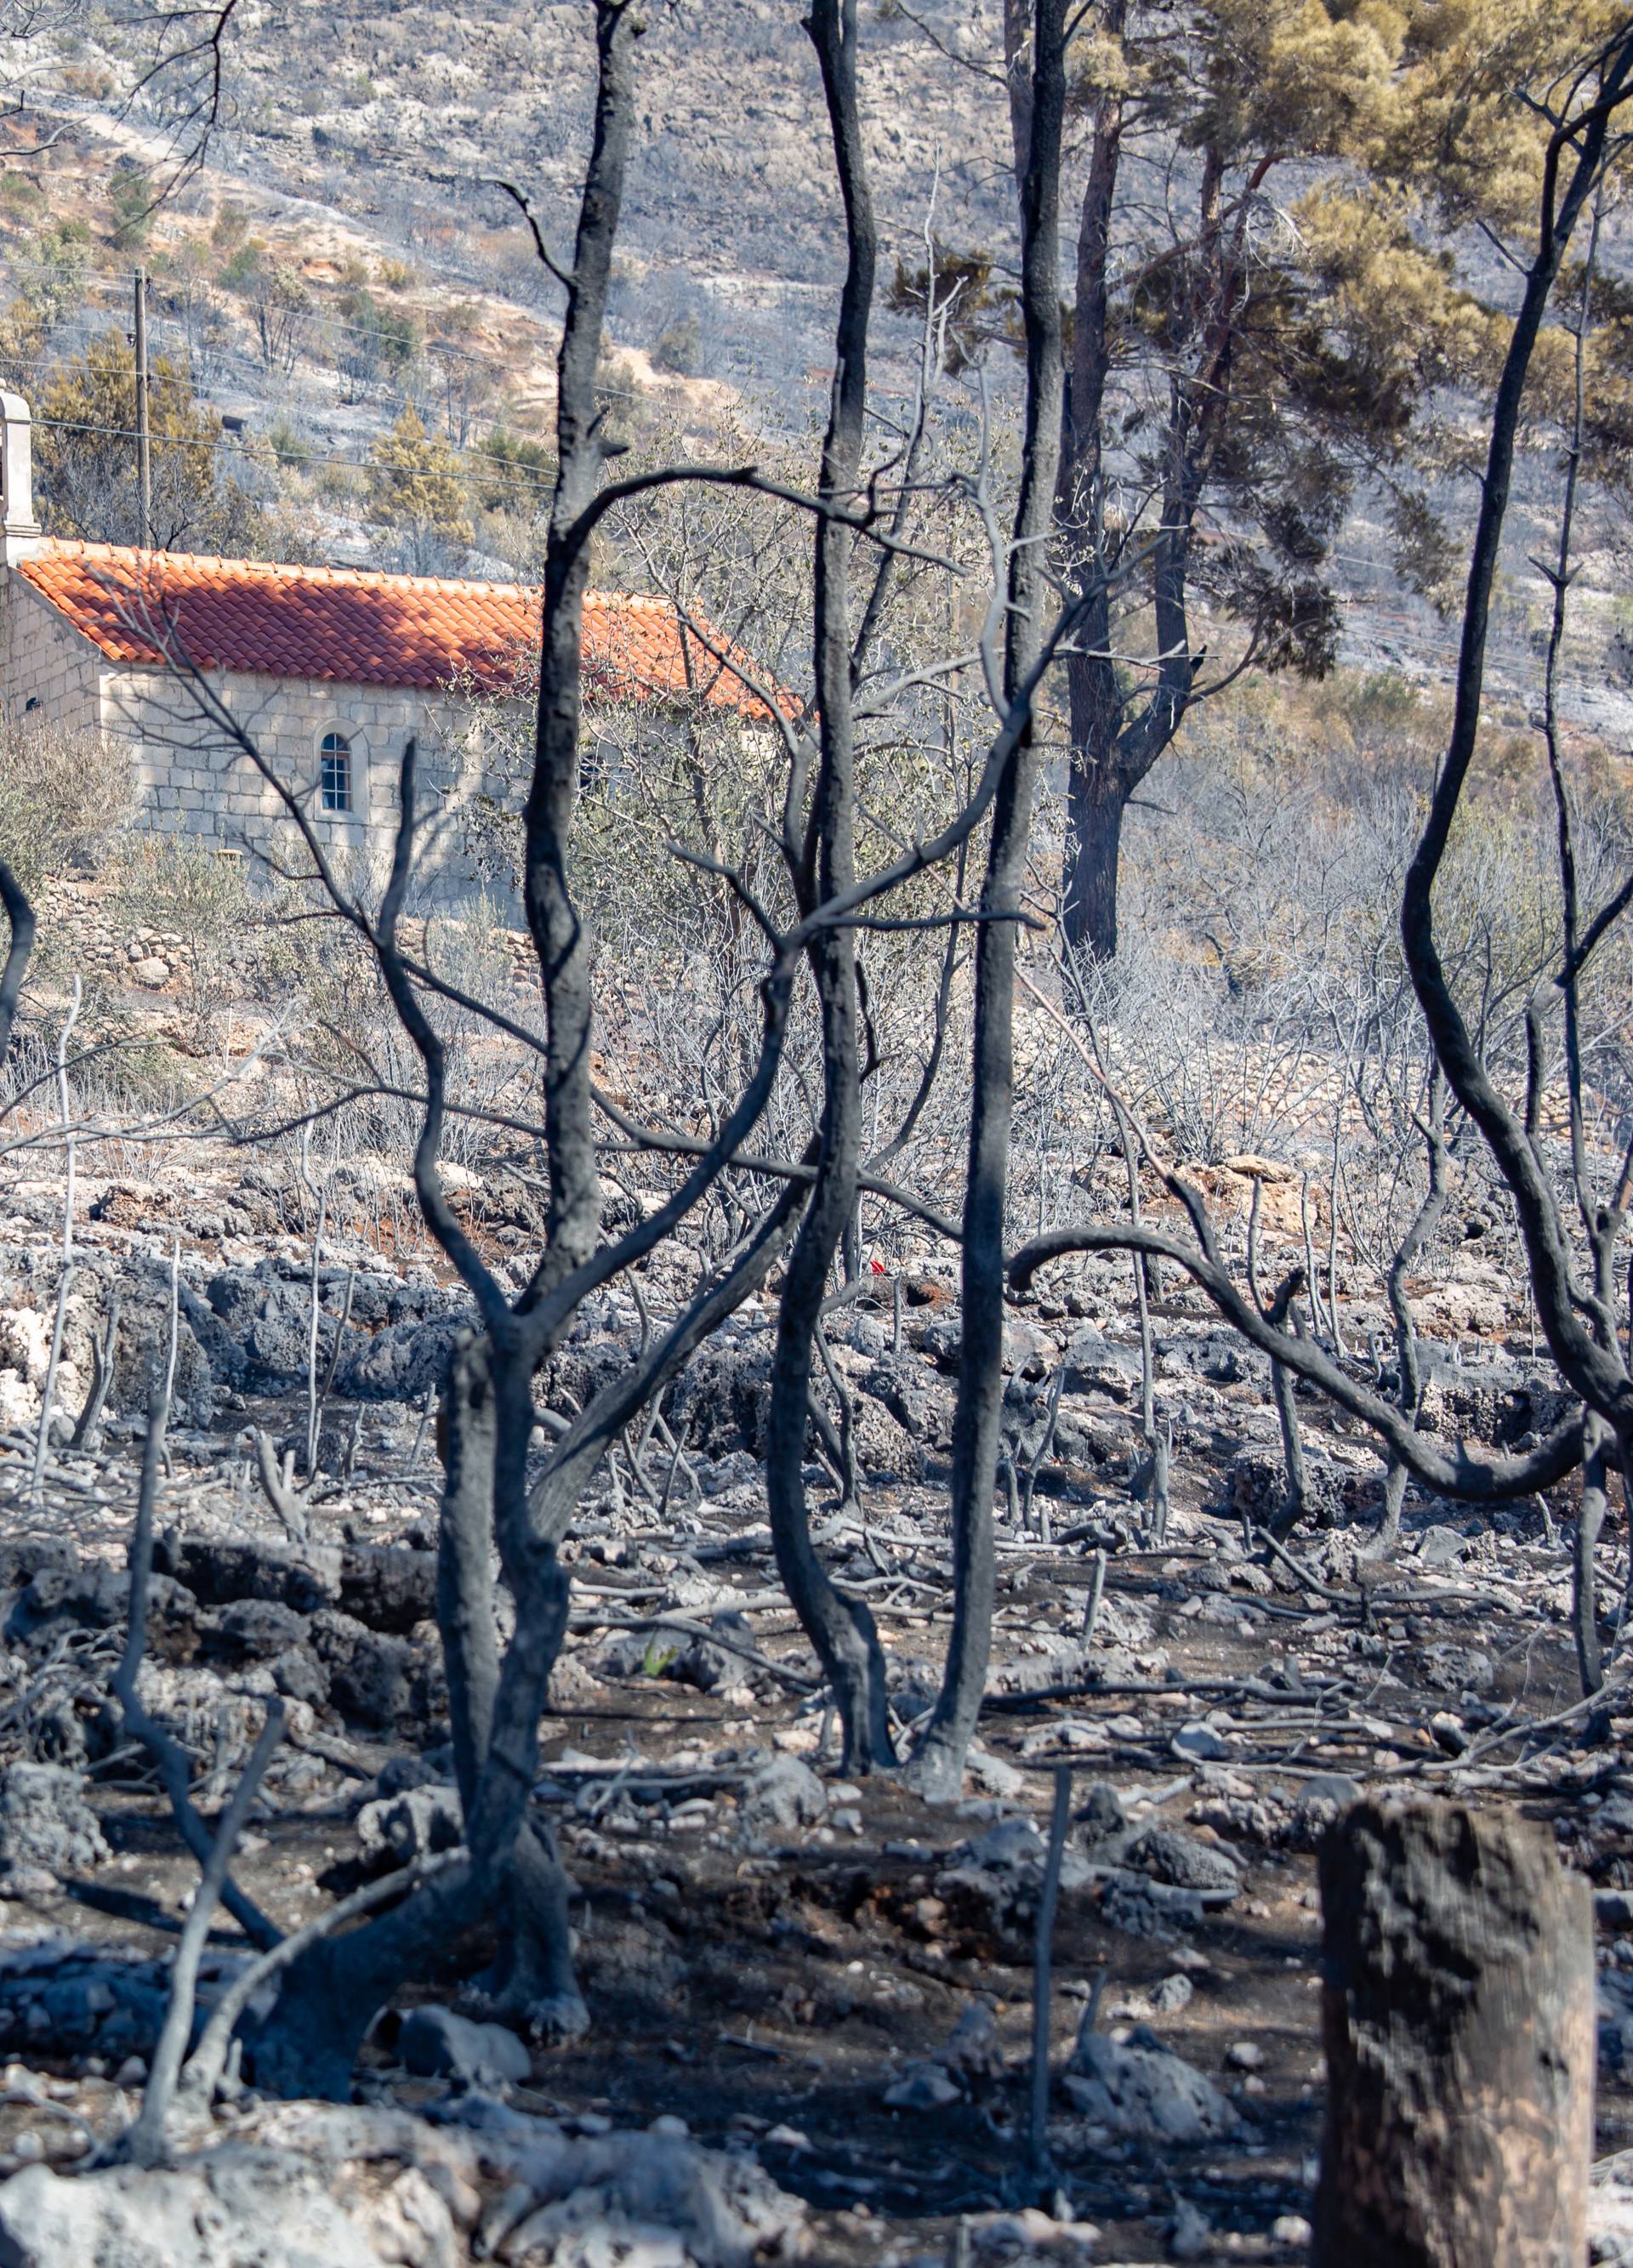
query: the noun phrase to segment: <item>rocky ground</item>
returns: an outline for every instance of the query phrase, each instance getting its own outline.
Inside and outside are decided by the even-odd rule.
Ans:
[[[1138,1351],[1125,1263],[1090,1266],[1012,1314],[1005,1416],[1016,1486],[1001,1520],[996,1662],[962,1802],[932,1809],[887,1779],[845,1780],[808,1651],[773,1576],[760,1468],[772,1309],[752,1307],[709,1342],[618,1481],[587,1506],[573,1543],[573,1627],[554,1679],[536,1803],[562,1837],[592,2031],[547,2048],[461,2014],[483,1946],[462,1946],[376,2027],[351,2109],[261,2099],[252,2083],[170,2171],[95,2165],[137,2108],[196,1870],[108,1690],[123,1621],[141,1415],[176,1312],[175,1396],[139,1694],[185,1745],[205,1813],[225,1798],[275,1692],[289,1714],[236,1868],[242,1889],[285,1929],[458,1833],[432,1602],[437,1462],[427,1395],[464,1307],[429,1267],[390,1262],[381,1209],[338,1175],[313,1300],[311,1199],[294,1169],[198,1146],[182,1175],[81,1179],[47,1447],[41,1412],[62,1283],[60,1179],[11,1183],[0,1249],[0,2258],[29,2264],[139,2256],[186,2264],[618,2262],[1296,2259],[1302,2255],[1321,2108],[1314,1843],[1356,1786],[1426,1787],[1520,1803],[1593,1880],[1601,1927],[1601,2257],[1620,2258],[1615,2153],[1633,2137],[1633,1793],[1618,1680],[1598,1713],[1535,1729],[1577,1702],[1560,1506],[1534,1502],[1489,1517],[1414,1499],[1393,1562],[1371,1556],[1379,1469],[1372,1447],[1304,1411],[1319,1520],[1278,1557],[1249,1531],[1281,1485],[1275,1425],[1260,1366],[1186,1294],[1156,1305],[1156,1409],[1174,1431],[1172,1513],[1158,1546],[1142,1494]],[[809,1469],[831,1563],[879,1619],[904,1730],[931,1701],[950,1605],[945,1480],[959,1320],[950,1271],[880,1278],[831,1327],[862,1478],[848,1510],[819,1460]],[[1482,1259],[1434,1291],[1431,1422],[1511,1446],[1550,1421],[1557,1398],[1500,1267]],[[1048,1808],[1063,1767],[1073,1793],[1055,1952],[1049,2178],[1025,2170],[1025,2099],[1034,1925]],[[638,1342],[636,1305],[610,1297],[585,1318],[547,1382],[549,1406],[567,1411]],[[243,1966],[245,1939],[222,1917],[200,1984],[205,2009]],[[521,1235],[491,1191],[462,1200],[496,1257]],[[256,1434],[296,1462],[278,1513],[259,1479]],[[101,1371],[107,1408],[76,1448],[67,1437]],[[1613,1607],[1628,1572],[1620,1522],[1601,1565]],[[320,1479],[305,1477],[315,1375]],[[1357,1291],[1344,1320],[1363,1344],[1371,1313]]]

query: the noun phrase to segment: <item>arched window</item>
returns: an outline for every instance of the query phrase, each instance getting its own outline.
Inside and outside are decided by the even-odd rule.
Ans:
[[[320,779],[321,808],[326,812],[349,813],[353,807],[351,742],[344,735],[333,732],[324,734],[320,745]]]

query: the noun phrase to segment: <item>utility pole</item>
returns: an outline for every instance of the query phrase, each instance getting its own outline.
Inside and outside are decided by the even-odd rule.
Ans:
[[[134,332],[140,514],[140,546],[144,551],[153,549],[151,500],[151,454],[145,269],[137,269],[135,278]]]

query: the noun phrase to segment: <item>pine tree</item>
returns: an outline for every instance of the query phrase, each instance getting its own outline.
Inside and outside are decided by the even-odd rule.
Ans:
[[[43,521],[49,533],[124,545],[141,541],[134,350],[122,335],[110,332],[89,342],[83,357],[59,367],[36,403],[35,448]],[[223,427],[218,413],[196,398],[185,361],[161,354],[151,364],[149,393],[153,541],[158,549],[240,555],[253,550],[261,516],[255,502],[222,468]]]
[[[469,500],[456,456],[445,442],[429,433],[411,404],[404,409],[389,434],[381,438],[372,451],[368,492],[369,515],[381,526],[393,529],[404,540],[415,571],[431,571],[447,563],[448,555],[466,549],[474,539]]]
[[[1457,263],[1467,244],[1490,274],[1489,234],[1531,225],[1546,124],[1518,90],[1546,85],[1613,28],[1615,10],[1598,0],[1562,10],[1534,0],[1098,0],[1075,15],[1068,66],[1082,151],[1059,532],[1061,571],[1094,596],[1078,652],[1067,663],[1070,752],[1063,920],[1069,942],[1100,959],[1116,952],[1118,863],[1124,811],[1196,704],[1251,666],[1321,675],[1333,663],[1339,623],[1330,553],[1358,480],[1376,482],[1389,502],[1401,574],[1421,590],[1443,581],[1454,550],[1423,495],[1424,475],[1455,459],[1455,400],[1489,387],[1506,342],[1506,317]],[[898,305],[957,291],[952,319],[960,351],[1008,328],[1004,294],[984,255],[962,254],[941,276],[898,271]],[[1592,351],[1612,384],[1595,442],[1606,464],[1633,455],[1633,328],[1608,307]],[[1025,168],[1028,0],[1003,0],[1010,132],[1018,179]],[[1567,389],[1570,342],[1559,332],[1540,350],[1532,385],[1541,415]]]

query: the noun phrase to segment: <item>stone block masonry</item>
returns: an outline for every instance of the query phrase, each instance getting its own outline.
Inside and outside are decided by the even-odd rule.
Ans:
[[[349,877],[363,867],[381,880],[389,865],[397,821],[397,782],[404,743],[410,733],[419,738],[422,813],[417,870],[421,897],[453,904],[472,896],[480,886],[464,821],[471,793],[494,794],[495,783],[466,777],[470,703],[455,692],[348,685],[324,680],[226,673],[213,679],[217,689],[277,774],[299,799],[327,853]],[[298,836],[281,799],[248,758],[202,718],[182,681],[167,671],[114,665],[25,581],[13,572],[4,577],[4,695],[7,721],[102,731],[131,748],[137,824],[200,839],[225,851],[271,853],[292,864]],[[321,742],[331,733],[347,741],[351,809],[338,813],[321,806]]]
[[[348,686],[321,680],[227,674],[215,680],[217,690],[273,770],[298,798],[327,856],[349,874],[361,864],[381,880],[390,863],[397,824],[399,770],[404,745],[411,735],[419,740],[422,814],[417,869],[421,895],[457,902],[478,887],[475,867],[466,850],[461,751],[469,704],[454,693]],[[226,850],[282,851],[286,860],[296,847],[296,830],[279,796],[248,756],[200,719],[182,685],[163,673],[107,672],[101,687],[101,721],[106,731],[133,744],[142,807],[149,825],[198,836]],[[322,741],[332,734],[345,740],[351,807],[344,812],[325,809],[321,792]]]

